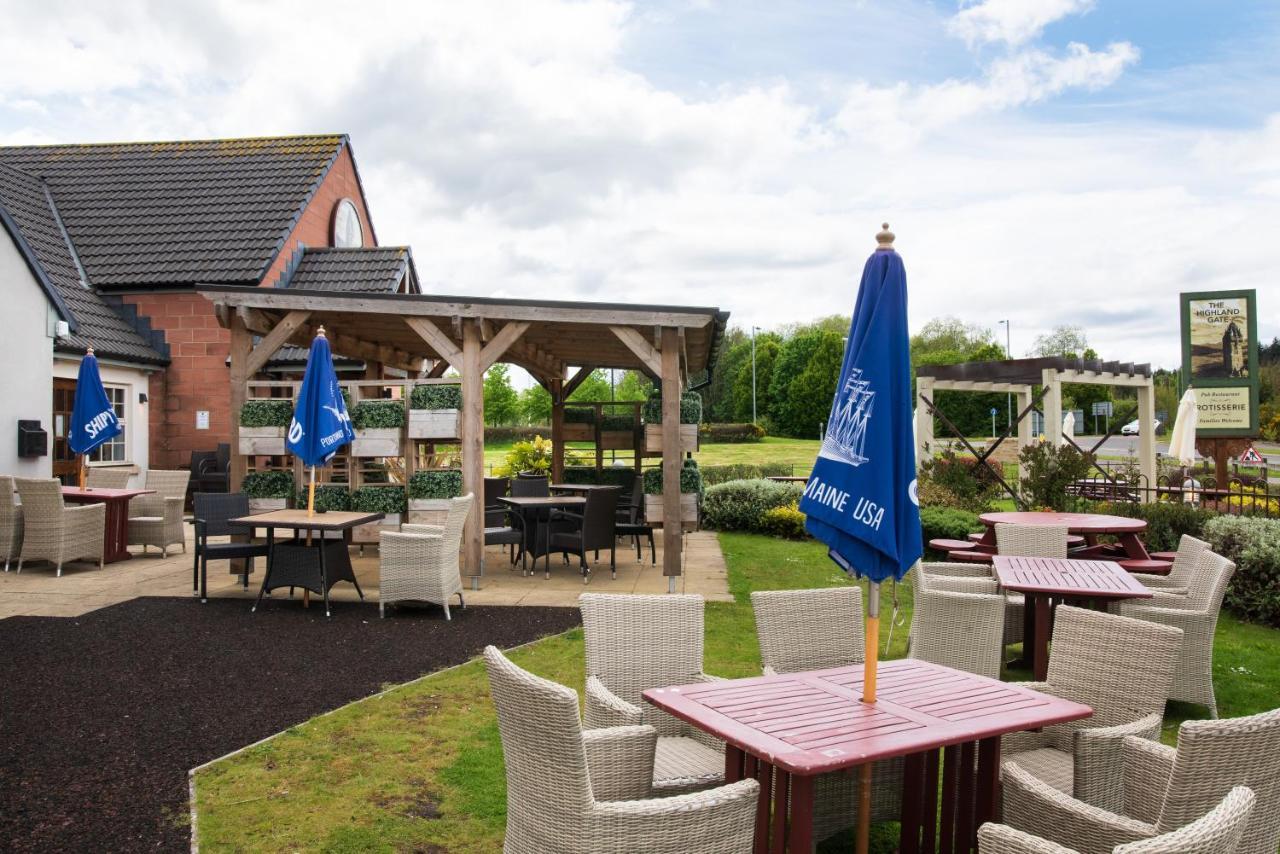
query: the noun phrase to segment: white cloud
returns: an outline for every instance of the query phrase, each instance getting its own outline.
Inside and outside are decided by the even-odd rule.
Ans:
[[[1090,11],[1095,6],[1095,0],[983,0],[962,9],[948,22],[948,29],[972,46],[985,43],[1002,42],[1011,46],[1021,45],[1039,36],[1047,26],[1065,17]]]

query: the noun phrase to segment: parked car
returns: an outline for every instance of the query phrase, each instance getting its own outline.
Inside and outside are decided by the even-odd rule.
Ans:
[[[1139,420],[1134,420],[1124,425],[1120,431],[1120,435],[1131,436],[1135,436],[1139,435]],[[1154,423],[1155,433],[1160,434],[1163,426],[1161,421],[1155,419]]]

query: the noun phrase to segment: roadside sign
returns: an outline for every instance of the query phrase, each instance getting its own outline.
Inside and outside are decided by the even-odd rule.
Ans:
[[[990,409],[990,415],[995,416],[998,412],[997,408],[993,407]]]
[[[1113,413],[1111,401],[1097,401],[1092,403],[1092,410],[1091,414],[1096,417],[1099,416],[1105,416],[1110,417]]]
[[[1258,464],[1263,464],[1264,460],[1254,447],[1250,446],[1246,450],[1239,458],[1239,463]]]

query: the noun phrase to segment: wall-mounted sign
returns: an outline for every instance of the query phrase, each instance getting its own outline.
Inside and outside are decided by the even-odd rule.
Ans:
[[[1259,390],[1256,294],[1254,290],[1183,293],[1180,297],[1184,384],[1196,389],[1198,416],[1197,436],[1255,436],[1258,428],[1258,396]]]
[[[210,427],[210,413],[206,410],[196,410],[196,429],[201,430],[208,430]]]

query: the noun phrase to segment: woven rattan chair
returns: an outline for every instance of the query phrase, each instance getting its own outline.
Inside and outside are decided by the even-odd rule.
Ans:
[[[1115,765],[1121,742],[1127,735],[1156,740],[1159,736],[1163,714],[1178,659],[1182,636],[1181,629],[1073,607],[1060,606],[1056,609],[1047,683],[1025,682],[1021,685],[1092,707],[1094,715],[1087,719],[1005,736],[1002,742],[1002,756],[1062,792],[1104,809],[1115,809],[1121,797]]]
[[[4,560],[4,571],[8,573],[11,560],[16,560],[21,554],[23,531],[23,511],[14,489],[14,478],[10,476],[0,476],[0,552]]]
[[[425,601],[442,605],[447,620],[451,619],[449,599],[456,594],[465,609],[460,566],[460,547],[464,524],[474,502],[473,494],[452,498],[444,526],[403,524],[400,532],[381,532],[380,537],[380,580],[379,603],[380,616],[384,616],[386,604],[402,601]]]
[[[87,469],[85,485],[90,488],[113,489],[126,489],[133,474],[132,468],[113,466],[108,467],[92,466]]]
[[[1046,525],[1022,525],[996,524],[997,554],[1011,556],[1040,557],[1063,559],[1067,557],[1069,534],[1066,527]],[[1006,602],[1004,643],[1008,645],[1023,641],[1025,621],[1025,597],[1022,593],[1010,592],[1005,594]]]
[[[603,854],[607,852],[647,852],[653,854],[746,854],[752,850],[759,787],[755,780],[745,780],[712,790],[661,798],[652,786],[657,734],[652,726],[624,726],[584,731],[580,725],[578,696],[573,690],[522,670],[491,645],[483,651],[503,747],[507,790],[507,820],[504,847],[505,854]]]
[[[249,529],[231,525],[230,520],[250,515],[249,497],[243,493],[197,493],[193,494],[193,521],[195,537],[193,555],[193,593],[201,598],[202,602],[207,602],[207,586],[208,564],[209,560],[240,560],[239,573],[232,564],[231,573],[240,575],[243,588],[248,590],[248,577],[253,571],[254,558],[268,556],[267,544],[248,542]],[[214,542],[210,538],[233,537],[240,539]]]
[[[1180,658],[1174,677],[1170,699],[1195,703],[1207,707],[1212,717],[1218,717],[1213,682],[1213,644],[1217,621],[1228,583],[1235,570],[1235,564],[1212,551],[1202,550],[1190,579],[1190,588],[1185,596],[1165,593],[1155,595],[1152,599],[1120,603],[1120,613],[1125,616],[1179,628],[1184,632]]]
[[[1183,827],[1207,812],[1237,785],[1252,788],[1257,800],[1237,849],[1240,854],[1275,854],[1280,843],[1280,709],[1247,717],[1210,721],[1186,721],[1179,727],[1177,749],[1139,738],[1125,738],[1119,752],[1116,787],[1122,794],[1116,810],[1101,809],[1066,795],[1033,776],[1006,764],[1003,770],[1004,821],[1015,828],[1066,845],[1074,846],[1087,854],[1110,852],[1114,846],[1145,839]]]
[[[81,560],[97,562],[99,568],[103,567],[106,511],[105,503],[65,506],[62,497],[62,484],[57,479],[35,479],[15,478],[14,482],[21,499],[23,514],[23,539],[16,571],[21,572],[24,563],[34,560],[48,560],[55,564],[57,577],[61,575],[64,563]]]
[[[989,576],[938,575],[930,571],[928,564],[922,564],[913,575],[915,587],[914,604],[909,639],[909,657],[951,667],[995,679],[1000,678],[1004,641],[1006,600],[999,592],[997,582]]]
[[[162,548],[162,556],[167,556],[167,546],[180,544],[185,554],[185,535],[183,523],[183,511],[190,475],[190,471],[178,470],[151,470],[147,471],[145,488],[155,490],[154,494],[139,496],[131,500],[129,507],[128,540],[129,545],[142,545],[145,554],[148,545]]]
[[[1254,809],[1256,796],[1248,787],[1234,787],[1222,801],[1207,814],[1182,828],[1138,841],[1119,845],[1110,850],[1111,854],[1234,854]],[[979,854],[1081,854],[1075,848],[1068,848],[1002,824],[986,823],[979,830]]]
[[[642,691],[653,688],[711,681],[717,679],[703,673],[704,603],[699,595],[627,595],[585,594],[579,597],[584,629],[586,664],[585,718],[588,728],[643,724],[654,726],[659,736],[655,764],[654,790],[664,793],[686,792],[724,783],[724,744],[709,734],[688,725],[643,701]]]
[[[1147,573],[1132,572],[1132,575],[1151,588],[1162,592],[1178,594],[1186,594],[1190,586],[1192,576],[1197,566],[1200,556],[1209,549],[1209,543],[1191,536],[1183,534],[1180,539],[1179,546],[1168,574],[1163,576]]]

